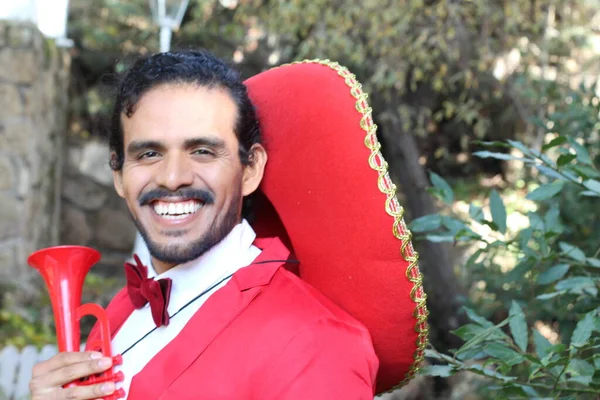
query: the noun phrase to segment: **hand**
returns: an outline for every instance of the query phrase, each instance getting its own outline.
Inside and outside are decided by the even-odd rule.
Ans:
[[[109,395],[115,391],[115,382],[107,382],[86,386],[76,386],[64,389],[62,386],[79,379],[103,372],[112,366],[112,359],[96,352],[64,352],[58,354],[46,361],[36,364],[33,369],[32,378],[29,384],[31,395],[31,400],[96,399]]]

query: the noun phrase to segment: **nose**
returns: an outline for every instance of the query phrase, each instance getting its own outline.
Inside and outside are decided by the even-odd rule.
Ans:
[[[190,186],[193,182],[193,172],[191,166],[186,159],[185,155],[181,154],[173,154],[171,155],[167,155],[159,167],[158,173],[156,177],[156,182],[158,185],[168,189],[174,191],[181,187]]]

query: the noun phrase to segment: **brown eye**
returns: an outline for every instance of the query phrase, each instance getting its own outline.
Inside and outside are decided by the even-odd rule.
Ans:
[[[207,149],[203,148],[199,149],[194,150],[192,154],[196,155],[205,156],[214,156],[214,153],[211,151]]]
[[[159,156],[159,153],[155,151],[148,151],[143,153],[137,158],[140,159],[144,159],[153,158]]]

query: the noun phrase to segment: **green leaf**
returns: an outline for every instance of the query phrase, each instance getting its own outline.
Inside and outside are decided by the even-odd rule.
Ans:
[[[509,382],[518,378],[510,376],[503,375],[493,370],[488,368],[484,368],[483,366],[476,364],[469,366],[468,370],[477,374],[497,378],[495,379],[501,380],[505,382]]]
[[[479,315],[473,310],[467,307],[463,307],[463,309],[471,321],[475,322],[484,327],[491,327],[495,325],[490,321],[483,317]]]
[[[451,362],[455,360],[451,357],[445,354],[439,352],[434,349],[430,348],[426,348],[428,349],[425,349],[425,357],[431,358],[439,360],[443,360],[449,362]]]
[[[526,352],[528,343],[528,332],[526,319],[522,309],[516,301],[513,301],[509,312],[509,325],[511,333],[515,342],[520,349],[524,352]]]
[[[569,166],[569,169],[575,171],[575,173],[579,176],[585,179],[592,178],[600,178],[600,171],[599,171],[592,167],[586,165],[576,164],[574,165]]]
[[[413,233],[417,233],[435,230],[441,226],[442,218],[439,214],[431,214],[433,215],[428,215],[420,217],[414,220],[410,224],[410,229]]]
[[[521,230],[518,234],[518,239],[520,247],[525,248],[526,248],[533,235],[534,229],[531,227]]]
[[[473,324],[467,324],[462,326],[455,330],[451,331],[451,333],[457,336],[463,340],[467,341],[471,339],[476,335],[486,328],[481,327],[483,326]]]
[[[589,197],[600,197],[600,193],[595,192],[591,191],[583,191],[579,193],[579,195]]]
[[[556,353],[558,354],[563,352],[566,350],[566,346],[565,345],[561,343],[558,343],[551,346],[550,350],[551,353]]]
[[[509,284],[517,281],[521,281],[524,277],[531,269],[535,265],[536,261],[528,257],[523,257],[519,262],[509,273],[505,275],[504,281]]]
[[[570,268],[570,264],[558,264],[548,269],[542,273],[538,276],[537,283],[541,285],[545,285],[550,283],[555,282],[563,278]]]
[[[443,201],[447,204],[452,204],[454,198],[454,194],[449,184],[440,176],[434,172],[430,172],[430,178],[432,183],[434,187],[438,189],[440,193],[442,201]]]
[[[458,352],[455,354],[455,358],[462,361],[467,361],[482,360],[488,357],[486,353],[480,348],[480,344],[474,346],[463,351]],[[491,334],[488,338],[488,340],[493,340]]]
[[[502,233],[506,233],[507,225],[506,226],[507,215],[505,207],[503,202],[496,190],[493,190],[490,197],[490,209],[492,217],[492,220],[498,229]]]
[[[462,221],[456,218],[452,217],[451,217],[446,216],[442,217],[442,225],[446,227],[455,236],[457,232],[465,230],[466,231],[470,231],[470,228]]]
[[[447,242],[448,243],[452,243],[456,240],[455,239],[453,235],[427,235],[426,234],[425,239],[433,243],[443,243]]]
[[[563,254],[570,258],[580,262],[585,262],[586,258],[585,254],[582,250],[575,246],[565,242],[561,242],[560,241],[559,246]]]
[[[446,365],[428,365],[419,369],[419,375],[430,376],[443,377],[447,377],[451,376],[454,372],[452,366]]]
[[[594,365],[584,360],[575,358],[571,360],[566,370],[570,374],[569,381],[576,382],[585,385],[589,385],[595,372]]]
[[[480,207],[470,204],[469,209],[469,216],[474,220],[479,221],[483,219],[484,218],[483,209]]]
[[[543,174],[551,178],[562,180],[566,179],[559,173],[553,169],[548,167],[544,165],[536,164],[535,167],[537,169]]]
[[[492,342],[485,345],[484,348],[485,353],[492,357],[501,361],[510,366],[512,366],[520,363],[524,360],[523,356],[514,350],[500,343],[496,342]]]
[[[496,325],[487,328],[483,331],[464,344],[455,354],[458,357],[468,351],[472,349],[482,343],[486,340],[493,334],[500,331],[500,328],[508,323],[508,319]]]
[[[510,154],[486,151],[478,151],[473,153],[474,156],[481,158],[492,158],[502,160],[515,160],[522,161],[525,159],[518,157],[516,157]]]
[[[568,164],[569,163],[577,157],[577,156],[578,155],[569,153],[570,154],[561,154],[558,158],[557,163],[558,167],[561,167]]]
[[[551,183],[542,185],[537,188],[527,195],[526,198],[533,201],[540,201],[547,200],[553,197],[560,192],[563,188],[565,182],[561,180],[557,180]]]
[[[579,161],[584,164],[592,165],[592,161],[586,148],[577,142],[575,138],[569,137],[568,141],[575,151],[576,151],[578,160]]]
[[[561,281],[556,284],[555,287],[558,290],[565,290],[576,293],[582,294],[585,292],[592,294],[597,293],[597,289],[595,285],[595,281],[589,277],[581,276],[576,276],[574,277],[568,278]]]
[[[530,399],[541,400],[545,400],[547,399],[542,399],[539,394],[535,389],[531,387],[526,384],[521,384],[515,383],[513,384],[519,387],[524,391],[526,395],[528,395]],[[554,400],[550,398],[549,398],[546,400]]]
[[[588,179],[582,183],[586,188],[593,192],[600,194],[600,181],[593,179]]]
[[[567,138],[564,136],[558,136],[542,147],[542,151],[543,149],[544,151],[554,147],[559,146],[567,142]]]
[[[573,332],[571,339],[571,345],[575,347],[580,347],[586,344],[589,339],[590,338],[595,325],[594,317],[595,311],[587,313],[585,317],[577,323],[578,324]]]
[[[562,356],[558,354],[562,352],[554,349],[558,346],[556,345],[551,347],[548,355],[542,359],[540,361],[543,366],[550,369],[559,365],[564,365],[567,358],[566,356]]]
[[[428,357],[437,359],[441,359],[441,355],[438,352],[431,349],[427,349],[426,347],[425,352],[425,357]]]
[[[594,258],[587,258],[586,261],[587,264],[591,266],[596,268],[600,268],[600,259]]]
[[[548,293],[536,296],[536,299],[543,300],[548,300],[558,296],[566,293],[568,291],[564,290],[560,290],[562,291]]]
[[[547,356],[550,352],[552,345],[537,329],[533,329],[533,339],[538,357],[541,359]]]
[[[560,212],[559,205],[553,204],[544,217],[545,230],[549,233],[552,232],[558,233],[562,233],[564,229],[561,223]]]
[[[513,140],[507,140],[508,143],[513,147],[519,150],[525,154],[526,155],[533,155],[533,151],[530,149],[525,145],[522,142]]]
[[[483,326],[471,323],[464,325],[457,329],[450,332],[465,341],[469,341],[477,335],[483,332],[488,326]],[[489,340],[493,340],[502,341],[506,339],[505,334],[501,331],[496,331],[489,335]]]

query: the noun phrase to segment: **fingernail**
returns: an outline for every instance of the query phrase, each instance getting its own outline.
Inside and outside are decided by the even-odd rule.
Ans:
[[[101,391],[108,394],[114,392],[115,388],[115,384],[112,382],[105,382],[101,387]]]
[[[99,367],[104,368],[106,368],[112,365],[112,359],[108,357],[103,357],[98,363]]]
[[[102,358],[103,355],[101,353],[97,352],[93,352],[90,357],[92,358],[90,359],[98,359]]]

